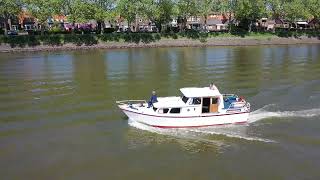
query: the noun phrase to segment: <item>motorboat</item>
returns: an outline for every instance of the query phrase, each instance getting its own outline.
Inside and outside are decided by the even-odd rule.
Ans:
[[[244,98],[234,94],[221,94],[217,88],[205,87],[187,87],[179,89],[183,95],[174,97],[158,97],[156,102],[150,106],[146,100],[125,100],[116,102],[118,106],[126,115],[130,119],[149,126],[160,128],[190,128],[211,126],[231,124],[246,123],[248,119],[250,110],[250,103],[245,100]]]

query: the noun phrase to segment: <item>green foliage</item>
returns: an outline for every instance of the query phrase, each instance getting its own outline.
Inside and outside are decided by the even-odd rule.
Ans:
[[[281,18],[294,22],[298,20],[309,20],[313,18],[320,18],[320,0],[0,0],[0,15],[5,23],[11,18],[21,12],[22,8],[31,13],[43,27],[47,24],[48,18],[58,15],[67,15],[69,23],[76,23],[87,22],[90,20],[95,20],[99,23],[99,28],[103,31],[102,23],[106,20],[115,20],[115,17],[120,17],[125,19],[130,25],[136,21],[136,17],[148,19],[154,22],[160,31],[163,25],[167,25],[173,18],[179,18],[180,27],[185,28],[187,17],[196,16],[206,18],[212,12],[218,12],[230,16],[234,16],[239,23],[246,29],[250,30],[253,24],[263,17]]]
[[[196,0],[178,0],[177,4],[178,14],[180,16],[185,18],[189,16],[193,16],[199,14],[199,11],[197,7],[198,1]]]
[[[117,3],[117,11],[119,15],[127,20],[129,25],[135,20],[136,16],[137,15],[139,11],[138,10],[139,8],[138,3],[139,5],[139,0],[119,0]]]
[[[143,8],[142,13],[143,11],[142,16],[145,16],[154,22],[155,22],[159,30],[161,30],[161,26],[162,24],[166,24],[168,23],[174,18],[175,14],[174,4],[173,1],[169,0],[165,0],[157,1],[157,2],[153,0],[143,0],[145,1],[144,5],[150,8]]]
[[[2,17],[6,16],[10,16],[15,15],[19,13],[22,7],[22,2],[19,0],[0,0],[0,14]]]
[[[304,1],[307,9],[306,11],[315,18],[319,19],[320,17],[320,0],[306,0]]]
[[[250,32],[251,30],[252,23],[261,18],[265,16],[266,16],[266,5],[264,0],[239,0],[237,3],[236,11],[235,15],[236,19],[240,21],[242,24],[247,25]]]
[[[20,13],[23,4],[21,0],[0,0],[0,19],[2,18],[4,23],[5,31],[4,30],[3,34],[6,34],[8,21],[9,20],[16,16],[16,15]]]
[[[212,12],[214,8],[213,8],[215,4],[213,0],[200,0],[198,4],[199,14],[206,19],[209,14],[210,13]]]
[[[60,8],[62,4],[63,0],[25,0],[26,7],[28,11],[29,12],[36,18],[41,25],[43,30],[45,25],[46,26],[48,19],[49,18],[54,16],[52,15],[57,15],[61,13]]]
[[[294,22],[300,19],[307,19],[311,17],[311,16],[303,0],[289,0],[291,1],[287,1],[283,4],[283,8],[285,13],[285,17],[292,22]]]
[[[284,9],[284,3],[287,1],[283,0],[268,0],[267,3],[267,8],[268,6],[267,10],[268,16],[274,18],[280,18],[284,17],[285,14]]]

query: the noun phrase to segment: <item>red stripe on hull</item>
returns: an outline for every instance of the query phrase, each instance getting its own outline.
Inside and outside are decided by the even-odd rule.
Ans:
[[[157,128],[169,129],[170,128],[197,128],[204,127],[219,126],[225,125],[238,124],[244,124],[248,122],[246,121],[232,123],[216,124],[207,125],[193,126],[162,126],[152,125],[144,123],[143,123],[139,121],[139,123],[145,124],[145,125]]]
[[[199,115],[201,116],[160,116],[148,114],[141,113],[133,111],[132,111],[125,109],[120,108],[121,110],[137,114],[141,114],[142,115],[155,117],[168,118],[194,118],[205,117],[220,116],[224,116],[231,115],[240,114],[251,113],[249,112],[243,112],[237,113],[221,114],[210,115],[204,116]]]

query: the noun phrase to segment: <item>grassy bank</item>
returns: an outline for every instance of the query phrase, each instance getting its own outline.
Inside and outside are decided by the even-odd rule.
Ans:
[[[318,31],[299,32],[299,31],[278,31],[273,33],[269,32],[251,33],[243,32],[245,33],[227,33],[223,32],[207,33],[196,32],[174,33],[116,33],[99,35],[93,34],[55,34],[40,36],[42,35],[32,35],[10,36],[0,36],[0,43],[8,45],[13,48],[17,47],[21,48],[28,47],[35,47],[40,45],[55,46],[62,46],[66,44],[73,44],[77,46],[92,46],[101,43],[123,42],[128,43],[141,43],[146,44],[158,41],[162,39],[186,39],[195,40],[199,41],[203,43],[207,42],[207,39],[218,38],[237,38],[270,39],[276,37],[294,38],[298,38],[302,36],[307,37],[320,37],[320,32]]]

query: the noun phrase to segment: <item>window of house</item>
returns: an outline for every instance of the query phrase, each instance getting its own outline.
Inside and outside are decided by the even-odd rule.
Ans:
[[[171,108],[170,113],[180,113],[180,108]]]

